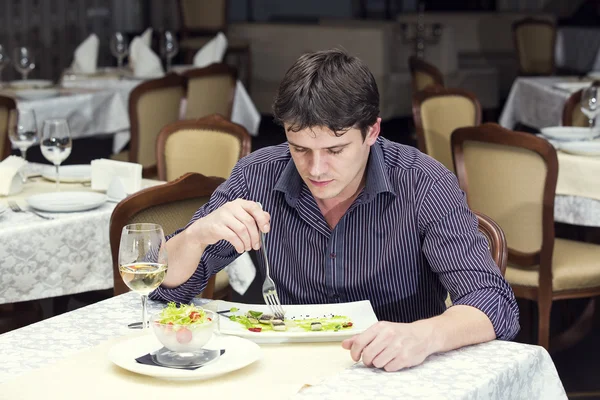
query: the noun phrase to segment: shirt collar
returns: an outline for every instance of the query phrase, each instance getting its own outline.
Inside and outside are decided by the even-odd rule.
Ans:
[[[384,157],[382,147],[381,139],[378,139],[375,144],[371,147],[366,173],[367,174],[366,183],[361,201],[364,203],[372,201],[379,193],[390,193],[395,196],[396,194],[392,186],[386,170]],[[273,190],[283,192],[289,205],[294,208],[301,194],[304,183],[296,168],[292,158],[288,163],[279,178]]]

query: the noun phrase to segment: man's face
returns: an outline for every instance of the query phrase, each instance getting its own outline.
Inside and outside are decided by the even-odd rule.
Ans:
[[[292,158],[299,173],[315,198],[321,200],[339,199],[344,200],[355,194],[361,183],[368,159],[370,147],[375,143],[379,133],[380,118],[374,125],[370,127],[365,140],[363,140],[360,130],[355,128],[349,130],[341,136],[335,136],[333,132],[325,127],[319,127],[307,128],[297,132],[288,131],[289,125],[285,124],[286,134]]]

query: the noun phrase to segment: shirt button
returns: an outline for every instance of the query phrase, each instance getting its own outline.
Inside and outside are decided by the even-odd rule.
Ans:
[[[332,259],[336,258],[336,254],[335,253],[331,253],[330,256]]]

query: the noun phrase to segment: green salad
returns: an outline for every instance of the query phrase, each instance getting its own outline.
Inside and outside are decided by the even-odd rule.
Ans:
[[[170,302],[161,312],[156,322],[160,324],[168,325],[191,326],[200,325],[212,321],[212,320],[202,308],[193,305],[185,304],[180,304],[178,307],[175,302]]]
[[[229,316],[230,320],[240,324],[250,331],[254,332],[273,331],[297,331],[299,330],[308,332],[323,331],[331,331],[336,332],[342,330],[347,330],[352,328],[353,324],[349,317],[337,315],[329,315],[321,317],[311,317],[307,315],[305,318],[299,317],[293,317],[288,319],[280,320],[271,315],[258,311],[251,310],[244,315],[233,315]]]

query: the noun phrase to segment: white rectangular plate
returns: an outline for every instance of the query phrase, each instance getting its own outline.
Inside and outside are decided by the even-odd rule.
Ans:
[[[273,331],[259,332],[250,332],[242,325],[229,319],[227,314],[222,314],[220,318],[220,329],[223,334],[232,335],[243,337],[258,343],[314,342],[324,342],[341,341],[364,331],[378,321],[369,300],[356,302],[310,305],[283,305],[287,319],[294,317],[298,319],[320,317],[331,314],[349,317],[353,324],[352,328],[341,330],[336,332],[324,331],[307,332],[303,331],[291,331],[277,332]],[[218,311],[227,310],[234,307],[239,309],[234,315],[243,315],[250,310],[271,313],[267,305],[248,304],[218,301]]]

